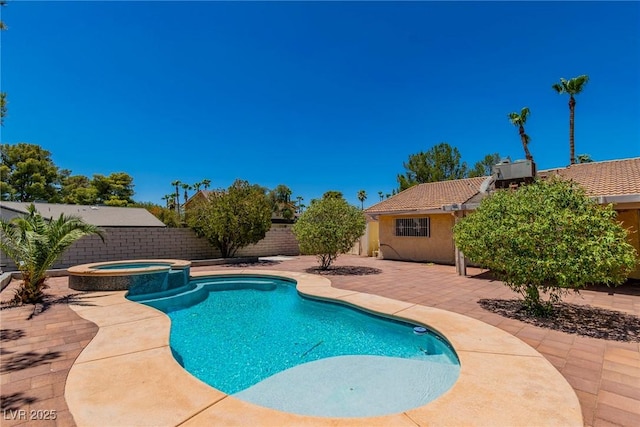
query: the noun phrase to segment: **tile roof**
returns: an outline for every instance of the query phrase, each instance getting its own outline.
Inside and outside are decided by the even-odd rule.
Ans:
[[[635,158],[577,164],[567,167],[538,171],[537,175],[542,178],[555,174],[574,181],[584,187],[589,196],[625,196],[629,195],[640,196],[640,157]],[[441,209],[443,205],[462,204],[478,194],[480,185],[488,177],[481,177],[421,184],[412,187],[365,210],[369,214],[394,213],[408,213],[412,211],[420,211]]]
[[[539,171],[537,176],[544,177],[556,174],[566,179],[570,179],[579,184],[584,188],[589,196],[610,196],[633,195],[640,195],[640,157],[636,158],[607,161],[589,163],[575,164],[565,168],[554,169]]]
[[[409,188],[392,197],[372,206],[365,210],[366,213],[372,214],[394,212],[419,211],[441,209],[443,205],[458,204],[463,203],[473,196],[478,193],[481,184],[488,177],[479,177],[420,184]]]
[[[165,227],[165,224],[144,208],[78,205],[41,203],[36,202],[34,204],[38,212],[45,218],[58,218],[60,214],[80,216],[87,223],[98,226],[111,227]],[[6,210],[22,214],[27,214],[27,207],[32,203],[1,201],[2,210]]]

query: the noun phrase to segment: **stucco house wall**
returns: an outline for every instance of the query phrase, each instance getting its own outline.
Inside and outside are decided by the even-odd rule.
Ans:
[[[454,224],[454,217],[449,213],[443,214],[417,215],[380,215],[379,220],[379,236],[381,257],[385,259],[425,262],[454,265],[455,261],[452,228]],[[401,218],[430,218],[430,237],[395,236],[395,220]]]
[[[629,277],[636,279],[640,279],[640,209],[622,209],[617,211],[617,219],[622,225],[622,226],[628,230],[628,242],[633,245],[639,256],[635,271],[631,273]]]

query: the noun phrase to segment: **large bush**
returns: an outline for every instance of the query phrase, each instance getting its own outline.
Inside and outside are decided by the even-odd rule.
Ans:
[[[212,245],[220,250],[222,257],[233,257],[237,250],[250,244],[255,244],[264,238],[271,225],[271,207],[268,201],[263,188],[256,185],[250,185],[247,181],[237,180],[226,190],[222,189],[211,192],[206,200],[198,203],[187,211],[186,216],[187,223],[198,235],[206,238]]]
[[[537,182],[517,189],[497,191],[489,197],[483,200],[477,210],[461,220],[454,228],[454,237],[457,245],[469,259],[491,270],[508,286],[523,295],[526,308],[538,313],[550,312],[553,302],[559,301],[563,293],[572,289],[576,291],[588,284],[599,283],[610,285],[617,285],[623,282],[636,265],[636,250],[627,242],[627,231],[615,220],[616,214],[611,205],[599,206],[586,195],[583,189],[574,183],[556,178]],[[543,293],[549,294],[549,300],[545,302],[540,298]]]
[[[341,197],[330,197],[314,201],[299,218],[293,227],[293,231],[299,243],[301,252],[305,254],[317,255],[321,269],[326,270],[339,255],[350,250],[357,239],[364,234],[366,227],[366,220],[361,210],[351,205]]]

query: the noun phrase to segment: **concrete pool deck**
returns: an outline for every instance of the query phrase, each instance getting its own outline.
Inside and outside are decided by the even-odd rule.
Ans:
[[[65,400],[77,424],[82,426],[127,425],[373,425],[415,426],[438,425],[518,425],[583,426],[583,421],[578,398],[566,379],[541,354],[509,333],[467,316],[421,305],[354,291],[334,288],[327,278],[306,273],[249,269],[199,271],[192,276],[253,274],[285,277],[296,280],[298,291],[307,296],[341,302],[375,313],[429,326],[443,335],[451,342],[461,361],[460,378],[448,392],[427,405],[392,415],[363,418],[330,418],[303,416],[274,410],[248,403],[211,388],[183,370],[173,358],[168,344],[170,323],[168,317],[155,309],[126,300],[123,292],[99,293],[91,294],[83,300],[87,305],[71,307],[78,315],[98,325],[99,331],[79,356],[71,368],[66,383]]]

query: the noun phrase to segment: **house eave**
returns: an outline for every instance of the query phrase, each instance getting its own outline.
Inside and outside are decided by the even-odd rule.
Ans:
[[[376,220],[381,216],[397,216],[414,215],[437,214],[441,214],[445,212],[440,208],[434,208],[430,209],[421,209],[399,210],[381,211],[369,213],[365,213],[373,219]]]
[[[591,198],[599,204],[621,204],[636,203],[640,203],[640,194],[627,194],[625,195],[612,195],[598,196],[594,196]]]

